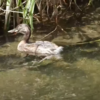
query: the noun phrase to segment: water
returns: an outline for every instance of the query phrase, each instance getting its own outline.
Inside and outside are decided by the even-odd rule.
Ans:
[[[63,54],[63,59],[61,60],[56,60],[54,59],[45,61],[38,66],[39,67],[34,67],[32,64],[33,58],[26,58],[17,51],[16,48],[18,42],[13,42],[9,44],[11,45],[9,46],[3,45],[0,49],[0,100],[99,100],[100,96],[100,49],[99,44],[87,44],[82,46],[78,46],[66,47]]]

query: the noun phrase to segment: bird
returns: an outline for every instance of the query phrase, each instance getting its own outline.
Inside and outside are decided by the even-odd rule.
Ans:
[[[29,26],[27,24],[23,23],[21,24],[20,24],[16,27],[15,28],[8,31],[8,33],[13,33],[18,34],[19,33],[23,34],[23,38],[19,43],[17,47],[17,50],[21,52],[26,54],[27,55],[31,55],[41,57],[45,57],[45,59],[48,59],[52,57],[53,56],[60,55],[63,50],[63,47],[61,46],[59,46],[52,42],[48,41],[35,41],[34,43],[30,43],[29,40],[31,35],[31,31]]]

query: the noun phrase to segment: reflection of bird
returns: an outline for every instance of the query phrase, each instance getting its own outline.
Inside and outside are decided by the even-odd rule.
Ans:
[[[11,30],[7,31],[10,33],[21,33],[25,36],[23,36],[23,40],[19,43],[17,48],[18,50],[19,51],[29,55],[42,56],[46,57],[54,55],[58,55],[62,52],[60,51],[63,51],[63,47],[62,46],[58,46],[55,44],[51,42],[47,41],[37,41],[34,43],[28,43],[29,37],[30,39],[30,29],[27,24],[21,24],[19,25],[15,28]]]

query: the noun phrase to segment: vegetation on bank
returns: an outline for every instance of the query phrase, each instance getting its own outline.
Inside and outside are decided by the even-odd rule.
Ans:
[[[5,31],[5,35],[7,33],[6,31],[8,30],[11,25],[12,28],[19,24],[24,22],[25,23],[29,24],[31,28],[31,32],[32,32],[34,28],[34,24],[40,24],[42,25],[52,23],[56,26],[54,30],[54,31],[58,29],[59,27],[63,32],[67,33],[66,32],[60,24],[60,20],[69,21],[73,18],[78,22],[81,22],[81,19],[84,15],[91,7],[94,8],[95,8],[95,4],[97,6],[99,6],[100,0],[0,0],[0,22],[1,22],[0,26],[2,26]]]

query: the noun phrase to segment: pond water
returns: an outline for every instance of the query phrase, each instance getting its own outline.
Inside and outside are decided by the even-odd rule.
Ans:
[[[29,57],[27,59],[16,50],[17,44],[16,40],[15,42],[8,43],[10,44],[10,46],[2,45],[0,48],[0,100],[100,100],[100,49],[99,42],[97,45],[96,43],[92,44],[86,44],[82,46],[71,46],[67,47],[64,49],[64,53],[62,54],[63,58],[60,60],[53,59],[42,62],[39,66],[35,67],[31,62],[35,60],[34,59]]]

